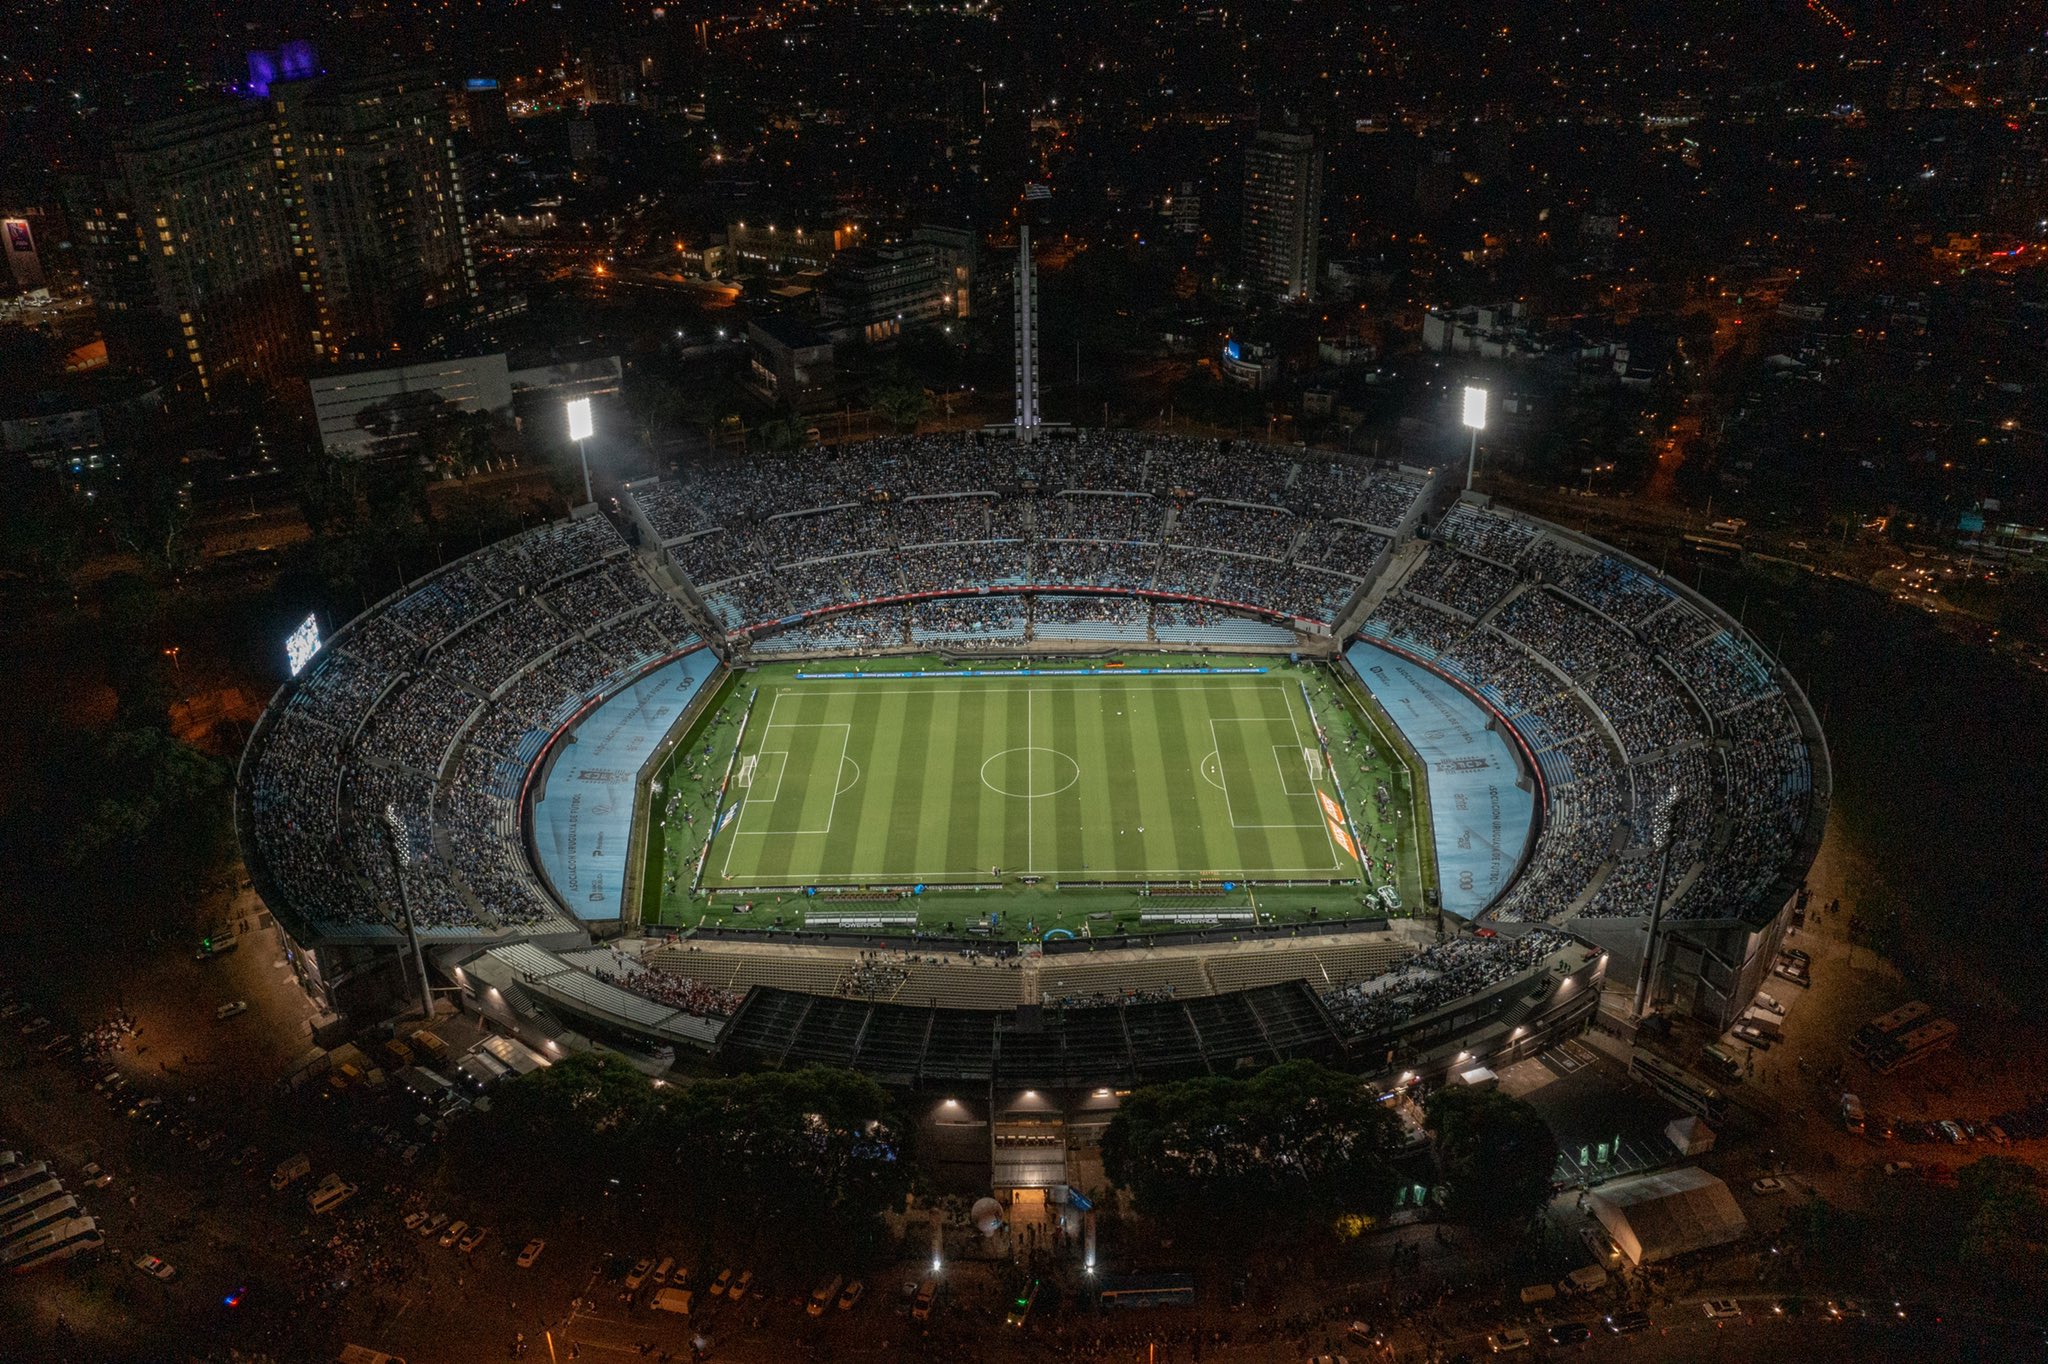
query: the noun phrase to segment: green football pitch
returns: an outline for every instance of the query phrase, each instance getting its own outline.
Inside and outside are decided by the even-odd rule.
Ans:
[[[1172,676],[1101,670],[1064,676],[946,675],[803,679],[800,665],[770,665],[735,679],[664,764],[649,855],[646,918],[678,928],[731,913],[753,888],[988,885],[969,906],[950,896],[920,905],[920,921],[1008,907],[1040,927],[1135,917],[1142,904],[1130,891],[1080,892],[1075,883],[1153,881],[1262,882],[1228,897],[1274,920],[1375,909],[1369,886],[1391,882],[1404,908],[1419,908],[1427,876],[1417,850],[1428,841],[1427,805],[1375,705],[1322,669],[1231,659],[1263,671]],[[1362,880],[1340,800],[1376,862],[1364,888],[1330,886]],[[707,846],[704,832],[714,807],[727,812]],[[1197,661],[1186,656],[1143,660],[1178,667]],[[1332,746],[1326,759],[1311,705]],[[721,808],[717,784],[731,771]],[[710,901],[690,896],[693,880]]]
[[[705,885],[976,881],[1034,875],[1074,878],[1336,878],[1359,874],[1323,809],[1329,779],[1298,686],[1286,678],[1269,674],[1179,677],[1046,677],[796,681],[761,691],[742,747],[731,793],[739,812],[714,841]]]

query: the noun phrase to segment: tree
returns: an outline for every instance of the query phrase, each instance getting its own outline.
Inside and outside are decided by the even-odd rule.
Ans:
[[[788,413],[781,413],[762,422],[753,432],[754,441],[760,450],[774,454],[786,454],[801,448],[804,442],[806,429],[799,419]]]
[[[1132,1192],[1140,1211],[1153,1218],[1241,1224],[1280,1220],[1329,1219],[1346,1214],[1382,1215],[1390,1206],[1395,1182],[1391,1162],[1399,1143],[1398,1121],[1356,1078],[1304,1060],[1274,1066],[1250,1078],[1208,1077],[1136,1089],[1124,1102],[1103,1137],[1105,1173]]]
[[[188,534],[191,516],[189,480],[176,456],[165,450],[142,447],[133,451],[116,487],[111,516],[113,527],[120,542],[140,559],[146,571],[158,577],[174,577],[186,570],[197,558]]]
[[[1957,1186],[1967,1215],[1958,1256],[1964,1269],[2036,1302],[2048,1293],[2048,1201],[2043,1198],[2043,1176],[2029,1164],[2006,1157],[1990,1155],[1957,1170]]]
[[[670,1213],[709,1239],[759,1242],[759,1251],[808,1267],[873,1247],[882,1210],[900,1204],[912,1178],[905,1133],[886,1091],[865,1076],[823,1067],[682,1082],[656,1092],[646,1077],[615,1058],[578,1054],[502,1090],[490,1113],[473,1116],[460,1131],[453,1152],[455,1174],[480,1194],[514,1180],[522,1193],[556,1197],[607,1191],[625,1173],[644,1180],[648,1207]],[[803,1236],[768,1235],[792,1227],[803,1227]]]
[[[1426,1122],[1431,1132],[1446,1213],[1476,1224],[1504,1227],[1525,1223],[1551,1198],[1557,1154],[1556,1140],[1540,1114],[1528,1103],[1498,1092],[1456,1087],[1436,1091],[1425,1105]]]
[[[52,588],[67,586],[71,576],[83,562],[92,524],[80,500],[48,479],[35,479],[30,485],[9,493],[9,514],[0,520],[0,566],[21,573],[37,586]]]
[[[929,413],[931,405],[931,395],[921,383],[905,374],[897,373],[878,383],[871,395],[871,405],[900,432],[913,433]]]

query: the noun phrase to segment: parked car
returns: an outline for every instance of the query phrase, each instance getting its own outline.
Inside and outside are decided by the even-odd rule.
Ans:
[[[1488,1347],[1494,1354],[1516,1352],[1532,1348],[1533,1342],[1528,1332],[1520,1328],[1505,1326],[1487,1336]]]
[[[1547,1328],[1547,1336],[1553,1346],[1561,1347],[1580,1343],[1590,1339],[1592,1332],[1590,1327],[1582,1322],[1573,1321],[1554,1324]]]
[[[541,1238],[533,1238],[525,1245],[516,1260],[517,1267],[532,1268],[545,1249],[546,1241]]]
[[[448,1224],[449,1218],[445,1213],[434,1213],[418,1227],[421,1237],[430,1237],[436,1235],[442,1227]]]
[[[624,1285],[628,1290],[636,1291],[642,1287],[651,1275],[655,1262],[650,1258],[643,1258],[634,1265],[625,1278]]]
[[[463,1235],[469,1228],[469,1224],[464,1220],[458,1219],[448,1224],[439,1237],[438,1244],[444,1248],[452,1247]]]
[[[708,1291],[711,1297],[721,1297],[725,1295],[732,1283],[734,1272],[730,1267],[720,1271]]]
[[[1888,1162],[1884,1165],[1883,1169],[1886,1176],[1896,1176],[1914,1171],[1916,1167],[1912,1161],[1898,1161]]]
[[[216,1012],[216,1019],[222,1021],[233,1018],[247,1011],[248,1007],[246,1001],[238,1000],[220,1005]]]
[[[175,1268],[159,1257],[154,1255],[145,1254],[134,1261],[135,1267],[154,1278],[167,1282],[177,1276]]]
[[[1751,1187],[1754,1193],[1767,1196],[1775,1195],[1785,1192],[1787,1186],[1781,1179],[1774,1177],[1764,1177],[1753,1181]]]
[[[753,1272],[749,1269],[741,1272],[733,1281],[727,1293],[728,1300],[736,1302],[746,1296],[752,1285],[754,1277]]]
[[[1702,1304],[1703,1311],[1708,1318],[1714,1320],[1724,1320],[1738,1318],[1743,1314],[1739,1302],[1732,1299],[1711,1299]]]
[[[837,1299],[837,1311],[848,1311],[858,1304],[865,1292],[864,1282],[855,1280],[846,1285]]]
[[[457,1242],[457,1247],[461,1252],[466,1254],[472,1252],[485,1240],[489,1233],[489,1228],[478,1227],[471,1230]]]
[[[843,1285],[842,1277],[835,1274],[821,1280],[811,1293],[806,1308],[807,1315],[814,1317],[822,1316],[836,1299]]]
[[[1618,1335],[1633,1333],[1648,1329],[1651,1324],[1650,1316],[1645,1312],[1638,1310],[1609,1315],[1603,1320],[1608,1332]]]
[[[80,1173],[90,1187],[103,1189],[114,1183],[114,1177],[103,1169],[98,1162],[86,1164]]]

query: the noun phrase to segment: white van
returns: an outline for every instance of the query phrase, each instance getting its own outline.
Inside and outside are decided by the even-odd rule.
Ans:
[[[315,1215],[324,1215],[339,1207],[358,1191],[358,1185],[341,1183],[321,1186],[309,1198],[309,1206]]]
[[[281,1191],[297,1180],[310,1172],[310,1160],[306,1154],[298,1154],[280,1162],[273,1172],[270,1181],[271,1188],[275,1191]]]
[[[690,1290],[670,1287],[657,1290],[650,1301],[650,1306],[656,1310],[685,1315],[690,1313],[693,1296]]]

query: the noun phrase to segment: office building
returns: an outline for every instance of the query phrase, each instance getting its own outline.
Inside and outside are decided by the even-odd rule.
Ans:
[[[953,293],[951,272],[944,267],[936,250],[927,244],[916,243],[854,248],[838,254],[824,274],[821,291],[823,316],[846,334],[872,344],[892,340],[905,329],[936,322],[951,314]]]
[[[1244,274],[1248,287],[1266,296],[1295,300],[1312,299],[1316,288],[1321,207],[1321,150],[1313,133],[1290,130],[1260,130],[1246,154],[1243,211]]]

